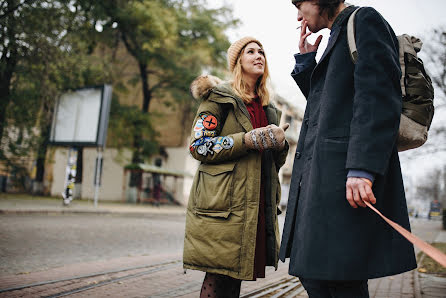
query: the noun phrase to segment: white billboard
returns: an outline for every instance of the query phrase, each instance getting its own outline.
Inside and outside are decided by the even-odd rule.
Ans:
[[[110,85],[106,85],[99,87],[85,88],[67,92],[63,94],[58,100],[56,106],[53,120],[50,141],[53,145],[72,146],[104,146],[106,138],[112,90]]]

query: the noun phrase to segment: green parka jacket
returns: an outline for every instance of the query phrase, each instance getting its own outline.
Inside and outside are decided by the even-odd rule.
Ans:
[[[192,83],[191,90],[194,97],[203,100],[198,109],[192,130],[190,151],[193,157],[201,162],[194,178],[187,209],[183,259],[184,268],[227,275],[242,280],[253,280],[255,248],[260,194],[262,155],[258,151],[250,150],[244,144],[244,134],[253,129],[247,109],[242,100],[234,94],[229,84],[211,76],[201,76]],[[280,199],[280,185],[278,177],[278,171],[285,161],[288,151],[288,142],[281,152],[268,150],[263,153],[263,172],[265,179],[265,204],[267,265],[277,268],[279,247],[278,206]],[[281,113],[272,103],[264,107],[269,124],[279,125]],[[203,126],[212,129],[207,137],[200,138]],[[213,138],[213,143],[208,147],[205,141]]]

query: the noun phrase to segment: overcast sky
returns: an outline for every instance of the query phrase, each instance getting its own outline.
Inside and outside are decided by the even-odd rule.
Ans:
[[[233,7],[235,16],[241,20],[242,24],[237,28],[228,33],[231,42],[248,35],[256,37],[263,43],[270,68],[273,86],[277,93],[303,109],[305,106],[305,102],[298,88],[290,76],[294,63],[293,55],[298,52],[297,9],[291,4],[291,0],[210,0],[211,4],[226,3]],[[446,28],[446,19],[443,15],[446,11],[446,0],[352,0],[347,2],[356,5],[373,7],[383,15],[393,28],[397,35],[405,33],[422,38],[425,44],[430,41],[423,39],[432,29],[441,27]],[[401,154],[403,172],[412,177],[422,175],[428,169],[445,163],[446,157],[445,152],[421,157],[412,158],[417,155],[416,149],[411,152]],[[433,122],[433,126],[445,121],[445,112],[437,111]],[[319,50],[318,57],[322,54],[328,39],[329,31],[325,30],[325,36]],[[435,138],[430,138],[428,142],[436,142]],[[406,179],[408,184],[413,179]],[[318,36],[314,35],[313,40]]]

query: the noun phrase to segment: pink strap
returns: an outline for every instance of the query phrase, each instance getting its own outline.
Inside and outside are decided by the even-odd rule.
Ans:
[[[370,208],[374,211],[380,216],[391,226],[403,236],[412,243],[444,267],[446,268],[446,254],[417,237],[396,223],[392,221],[387,218],[379,211],[368,202],[363,202]]]

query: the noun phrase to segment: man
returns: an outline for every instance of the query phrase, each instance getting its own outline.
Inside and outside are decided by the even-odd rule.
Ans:
[[[400,85],[401,72],[398,59],[398,42],[392,29],[379,13],[368,7],[359,9],[355,19],[355,35],[359,55],[356,64],[352,63],[348,46],[346,29],[348,18],[356,7],[346,7],[343,0],[291,0],[298,10],[298,19],[302,26],[299,45],[300,53],[295,55],[296,63],[292,76],[308,101],[296,151],[289,197],[279,259],[290,258],[289,273],[299,277],[310,297],[369,297],[367,279],[402,273],[416,268],[413,246],[389,226],[366,206],[365,202],[371,203],[385,215],[410,230],[396,141],[402,105]],[[321,36],[312,44],[307,41],[308,36],[324,28],[331,30],[328,46],[317,64],[315,58]]]

